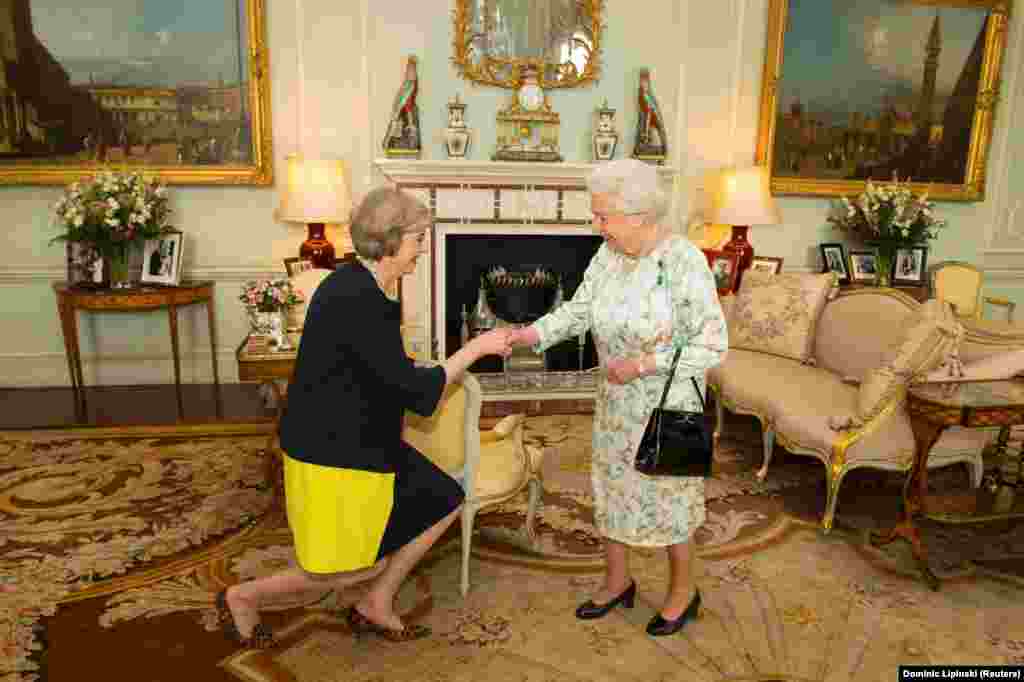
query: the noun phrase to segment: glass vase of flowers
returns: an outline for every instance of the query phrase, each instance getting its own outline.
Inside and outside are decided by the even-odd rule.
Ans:
[[[278,279],[250,281],[245,284],[239,298],[246,306],[252,331],[269,337],[271,343],[279,350],[292,350],[292,345],[285,332],[285,310],[302,302],[304,297],[293,286],[290,280],[285,278]]]
[[[140,173],[117,173],[106,171],[98,174],[88,180],[70,184],[54,206],[55,218],[63,232],[51,241],[78,242],[88,246],[105,260],[108,281],[112,287],[129,287],[129,262],[132,249],[141,246],[145,240],[154,238],[171,230],[167,222],[170,212],[166,187],[157,180],[144,178]]]
[[[907,183],[895,182],[883,185],[876,185],[869,180],[865,189],[853,202],[845,196],[833,203],[828,218],[828,222],[874,248],[877,254],[876,283],[880,286],[890,286],[892,268],[897,250],[920,244],[938,237],[938,230],[946,226],[946,221],[934,215],[932,202],[927,200],[927,191],[917,195]]]

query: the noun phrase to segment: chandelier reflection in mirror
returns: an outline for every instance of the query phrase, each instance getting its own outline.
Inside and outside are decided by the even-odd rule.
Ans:
[[[541,88],[575,87],[597,79],[599,75],[604,0],[456,0],[453,15],[453,61],[467,80],[507,88],[515,88],[522,67],[529,65],[537,69]]]

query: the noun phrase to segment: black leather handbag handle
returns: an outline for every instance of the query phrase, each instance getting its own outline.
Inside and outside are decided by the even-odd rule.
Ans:
[[[678,347],[673,357],[669,375],[664,388],[658,408],[659,410],[663,409],[672,383],[682,348]],[[691,381],[700,401],[702,407],[702,411],[706,411],[706,404],[704,398],[699,389],[698,385],[692,376]]]

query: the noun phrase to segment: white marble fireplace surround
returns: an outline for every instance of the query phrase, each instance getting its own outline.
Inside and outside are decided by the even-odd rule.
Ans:
[[[447,314],[445,307],[445,236],[455,234],[502,235],[594,235],[585,180],[596,164],[465,161],[430,161],[377,159],[374,166],[392,183],[414,194],[430,207],[434,216],[433,227],[427,238],[427,253],[420,259],[416,271],[403,282],[403,319],[406,336],[414,353],[434,359],[446,357],[445,334],[439,333]],[[594,374],[586,372],[528,372],[511,374],[478,374],[486,400],[534,400],[554,398],[573,399],[592,397],[595,386]],[[673,194],[676,173],[673,168],[663,166],[658,169],[666,191],[675,205],[679,198]]]

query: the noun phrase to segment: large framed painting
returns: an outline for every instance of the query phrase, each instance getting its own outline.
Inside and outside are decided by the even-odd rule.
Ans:
[[[270,92],[263,0],[163,0],[154,3],[135,0],[0,0],[0,184],[65,184],[103,169],[139,170],[171,184],[220,184],[265,185],[272,183]]]
[[[770,0],[768,34],[759,119],[757,161],[770,168],[773,194],[848,196],[862,191],[867,181],[909,180],[918,192],[928,187],[931,199],[977,201],[984,198],[985,170],[1006,40],[1008,0]]]

